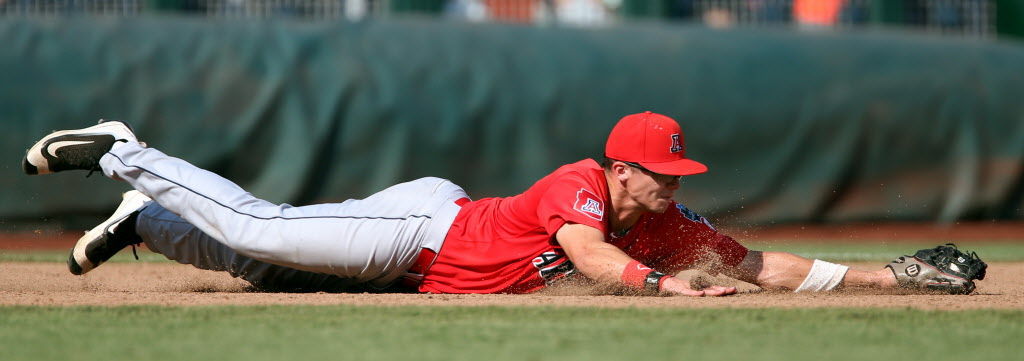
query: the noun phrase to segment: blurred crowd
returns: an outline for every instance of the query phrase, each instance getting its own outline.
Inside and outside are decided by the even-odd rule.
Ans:
[[[712,27],[728,27],[738,25],[795,25],[807,28],[828,28],[874,24],[892,24],[979,35],[994,31],[997,0],[0,0],[0,15],[65,15],[81,13],[118,15],[130,15],[142,12],[170,12],[193,13],[209,16],[246,18],[287,17],[310,19],[358,19],[406,14],[436,16],[478,22],[488,21],[579,26],[602,26],[636,18],[648,18],[702,22]]]
[[[445,14],[475,21],[496,20],[518,22],[543,22],[552,20],[573,25],[599,25],[630,17],[656,17],[678,20],[699,20],[712,26],[727,27],[736,24],[798,24],[802,26],[834,26],[863,24],[893,20],[903,24],[952,28],[991,19],[995,10],[994,1],[986,0],[655,0],[636,1],[620,0],[447,0]]]

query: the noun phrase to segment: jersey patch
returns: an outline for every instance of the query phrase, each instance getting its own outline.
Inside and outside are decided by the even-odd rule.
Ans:
[[[705,218],[690,210],[683,205],[677,203],[676,207],[681,214],[686,218],[694,222],[698,223],[702,223],[706,225],[713,230],[716,230],[714,226]]]
[[[595,194],[583,188],[581,188],[577,193],[573,209],[578,211],[589,217],[599,221],[603,221],[604,205]]]
[[[533,266],[537,268],[539,276],[549,285],[570,275],[574,274],[576,270],[574,265],[563,252],[547,251],[532,260]]]

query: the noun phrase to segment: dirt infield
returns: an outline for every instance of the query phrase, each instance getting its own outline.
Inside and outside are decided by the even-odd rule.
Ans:
[[[501,306],[560,306],[696,308],[769,307],[797,308],[810,307],[888,307],[950,310],[987,308],[1010,309],[1024,309],[1024,286],[1015,278],[1024,273],[1024,263],[995,263],[990,266],[987,279],[980,282],[975,294],[967,296],[905,294],[868,290],[855,290],[839,293],[811,294],[797,294],[786,292],[763,292],[750,285],[741,284],[741,294],[722,298],[648,297],[589,295],[589,290],[576,288],[554,289],[534,295],[452,295],[396,294],[267,293],[249,291],[245,282],[231,277],[224,273],[199,270],[190,266],[164,263],[119,263],[107,264],[84,276],[71,276],[63,264],[6,262],[0,264],[0,305],[100,305],[105,306],[128,305],[165,305],[169,306],[302,304],[317,305],[350,304],[354,305]],[[875,268],[878,264],[853,264],[857,268]]]
[[[741,294],[723,298],[641,297],[598,295],[591,289],[572,287],[553,288],[535,295],[467,295],[276,293],[252,292],[246,283],[222,273],[199,270],[190,266],[165,263],[116,263],[106,264],[85,276],[70,276],[64,264],[4,262],[0,264],[0,305],[220,305],[315,304],[391,305],[520,306],[672,307],[681,308],[729,307],[887,307],[953,310],[985,308],[1024,309],[1024,284],[1015,277],[1024,274],[1024,263],[991,263],[986,280],[979,282],[977,292],[971,296],[926,295],[870,290],[857,290],[820,294],[796,294],[788,292],[765,292],[752,285],[730,280],[718,281],[741,288]],[[978,240],[1016,242],[1021,240],[1024,229],[1023,223],[976,223],[945,226],[911,224],[824,226],[793,226],[725,232],[750,241],[787,239],[798,240],[887,239],[894,240],[921,240],[954,239],[963,241]],[[0,235],[0,250],[66,250],[80,236],[80,232],[40,232]],[[854,268],[869,269],[880,267],[879,263],[854,264]]]

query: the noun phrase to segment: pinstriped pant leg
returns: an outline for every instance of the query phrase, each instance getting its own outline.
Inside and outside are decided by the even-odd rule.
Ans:
[[[100,161],[104,174],[111,178],[125,181],[167,210],[178,216],[209,237],[240,254],[259,261],[300,270],[333,275],[382,287],[401,276],[414,261],[424,244],[440,244],[458,209],[452,200],[465,196],[465,191],[446,180],[438,178],[425,178],[392,186],[365,199],[297,207],[285,204],[277,205],[255,197],[227,179],[151,148],[145,148],[136,143],[127,143],[110,151]]]
[[[240,254],[210,237],[197,228],[154,202],[141,211],[136,223],[136,232],[142,239],[149,249],[179,263],[192,265],[200,269],[228,272],[231,276],[241,278],[262,289],[297,291],[345,291],[355,284],[354,280],[321,273],[309,272],[263,262]]]

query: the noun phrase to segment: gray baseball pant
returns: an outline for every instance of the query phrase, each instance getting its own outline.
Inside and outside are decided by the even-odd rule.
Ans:
[[[100,166],[107,177],[125,181],[156,202],[144,210],[138,219],[136,230],[150,248],[174,260],[205,269],[228,271],[255,284],[289,285],[288,277],[296,277],[295,283],[307,285],[321,283],[332,288],[349,284],[364,284],[376,288],[388,287],[412,266],[423,247],[439,252],[445,236],[460,208],[454,201],[468,196],[461,188],[447,180],[439,178],[423,178],[389,187],[364,199],[296,207],[286,204],[277,205],[257,198],[223,177],[134,142],[118,144],[100,159]]]

